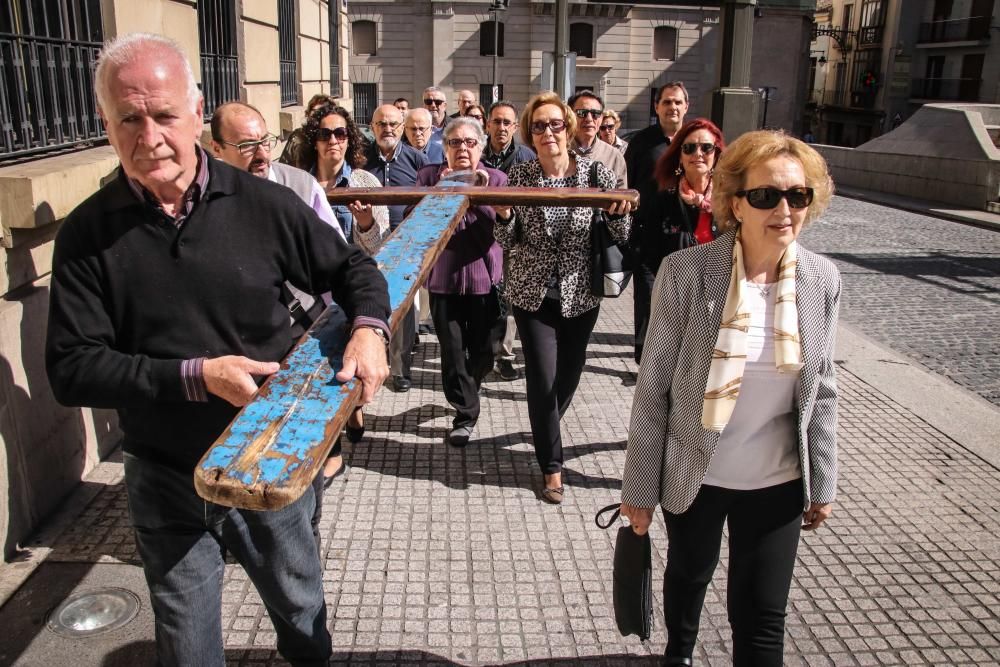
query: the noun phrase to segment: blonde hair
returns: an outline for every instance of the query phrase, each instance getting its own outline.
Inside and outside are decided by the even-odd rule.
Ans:
[[[621,124],[621,119],[619,114],[615,111],[611,109],[606,109],[603,113],[603,118],[611,118],[615,123],[617,129]]]
[[[571,107],[565,103],[559,95],[552,91],[542,91],[530,99],[522,112],[520,122],[521,137],[526,146],[533,146],[533,142],[531,130],[532,116],[537,109],[546,105],[553,105],[559,107],[562,111],[566,125],[567,141],[575,135],[577,123],[576,116]]]
[[[834,188],[825,160],[818,152],[807,144],[780,131],[761,130],[745,133],[727,146],[714,168],[712,199],[714,218],[723,232],[738,223],[732,210],[737,191],[743,190],[747,172],[766,161],[783,156],[791,157],[801,164],[805,178],[805,185],[814,189],[814,197],[806,213],[805,224],[809,224],[824,212],[833,196]]]

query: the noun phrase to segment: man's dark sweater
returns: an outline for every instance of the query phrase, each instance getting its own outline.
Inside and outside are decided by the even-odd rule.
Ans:
[[[653,174],[656,163],[669,146],[670,141],[664,135],[661,126],[657,123],[642,130],[629,139],[629,143],[624,156],[627,172],[628,183],[631,188],[641,190],[648,181],[653,179]]]
[[[181,365],[185,359],[238,355],[261,361],[280,361],[289,349],[289,316],[281,297],[285,279],[309,294],[330,291],[350,318],[362,316],[385,321],[390,315],[386,283],[373,260],[326,225],[291,190],[210,159],[208,186],[180,230],[160,211],[136,198],[122,173],[69,214],[56,239],[46,355],[48,373],[55,396],[63,404],[118,409],[125,436],[124,450],[189,472],[239,410],[211,394],[206,402],[188,401],[182,384]]]

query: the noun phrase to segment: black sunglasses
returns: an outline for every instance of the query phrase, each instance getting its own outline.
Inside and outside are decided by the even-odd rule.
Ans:
[[[330,138],[335,138],[339,141],[343,141],[348,139],[349,134],[346,128],[339,127],[337,128],[319,128],[317,131],[317,141],[328,142],[332,139]]]
[[[589,115],[591,118],[596,119],[603,117],[603,110],[587,109],[578,109],[574,111],[574,112],[577,117],[583,119]]]
[[[430,105],[439,106],[446,104],[446,100],[441,100],[435,99],[427,98],[423,100],[424,106],[432,106]]]
[[[734,194],[738,197],[745,197],[749,205],[756,209],[766,210],[775,208],[783,197],[787,202],[790,209],[801,209],[806,208],[812,203],[814,194],[813,188],[807,187],[798,187],[782,190],[769,186],[739,191]]]
[[[717,146],[711,143],[700,143],[693,142],[682,144],[681,149],[685,155],[692,155],[700,148],[701,152],[706,155],[710,155],[717,150]]]

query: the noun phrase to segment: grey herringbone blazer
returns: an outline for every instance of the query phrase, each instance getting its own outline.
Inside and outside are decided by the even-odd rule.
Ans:
[[[710,244],[696,246],[668,255],[661,265],[653,288],[650,320],[634,398],[622,490],[622,501],[637,507],[654,507],[660,503],[667,512],[681,513],[690,506],[700,488],[719,441],[719,434],[702,428],[701,419],[703,399],[713,349],[716,342],[730,278],[735,231],[729,231]],[[831,262],[800,247],[796,272],[796,290],[803,366],[794,392],[798,417],[798,447],[803,479],[805,504],[833,502],[836,494],[837,470],[837,392],[833,355],[841,285],[839,273]]]

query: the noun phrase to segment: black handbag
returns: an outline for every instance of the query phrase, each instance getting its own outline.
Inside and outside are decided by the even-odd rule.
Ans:
[[[615,298],[621,295],[626,288],[632,275],[629,250],[626,243],[619,244],[611,235],[608,228],[606,212],[595,207],[591,227],[591,292],[594,296]],[[597,184],[597,162],[591,162],[589,185]]]
[[[617,534],[614,554],[613,577],[613,604],[616,623],[622,636],[634,634],[644,641],[650,637],[652,617],[652,571],[651,544],[648,532],[641,536],[636,534],[630,526],[621,526]],[[595,517],[595,522],[601,529],[608,529],[620,514],[620,504],[614,504],[601,509]],[[614,511],[607,523],[601,524],[601,516],[610,510]]]

